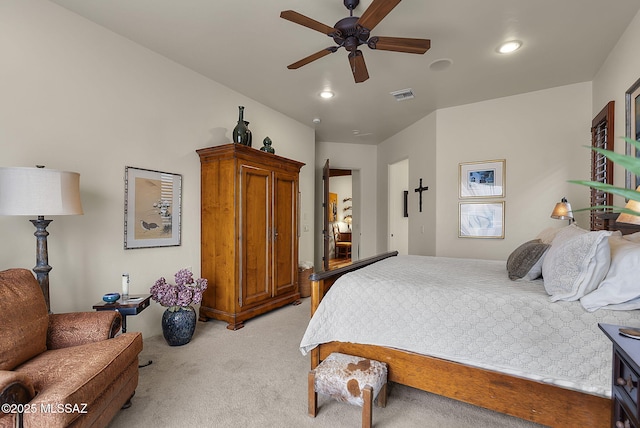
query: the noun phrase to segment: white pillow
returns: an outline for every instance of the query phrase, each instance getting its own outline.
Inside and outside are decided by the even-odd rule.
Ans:
[[[640,297],[640,243],[633,242],[619,236],[610,236],[609,240],[611,252],[611,264],[605,278],[600,284],[597,289],[581,298],[581,304],[586,310],[591,312],[609,305],[616,305],[631,301]],[[606,308],[609,309],[636,309],[628,305],[618,308]]]
[[[636,298],[626,302],[622,303],[603,306],[603,307],[599,309],[611,310],[633,310],[640,309],[640,298]]]
[[[640,243],[640,232],[636,232],[636,233],[625,235],[622,236],[627,240],[637,243]]]
[[[542,268],[544,259],[549,250],[548,248],[531,268],[527,274],[521,279],[523,280],[532,281],[542,277]]]
[[[552,303],[559,300],[574,301],[596,289],[607,273],[610,262],[610,246],[607,238],[612,233],[608,231],[599,231],[580,233],[567,239],[566,236],[575,233],[565,227],[566,233],[560,232],[554,240],[543,261],[543,277],[545,289],[550,296]]]
[[[587,233],[588,231],[581,228],[574,223],[571,223],[570,225],[559,228],[547,228],[543,230],[537,235],[535,239],[540,239],[543,243],[547,244],[551,244],[558,235],[564,235],[568,238],[576,235],[580,233]]]

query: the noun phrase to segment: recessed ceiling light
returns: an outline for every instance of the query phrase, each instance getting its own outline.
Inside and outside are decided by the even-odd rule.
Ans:
[[[512,40],[502,44],[497,48],[497,52],[504,54],[511,53],[517,50],[522,46],[522,42],[518,40]]]
[[[325,90],[320,93],[320,97],[325,99],[329,99],[334,97],[335,95],[332,91],[328,90]]]
[[[429,66],[430,70],[435,71],[443,71],[447,69],[451,66],[453,61],[452,60],[448,58],[443,58],[445,59],[439,59],[432,62]]]

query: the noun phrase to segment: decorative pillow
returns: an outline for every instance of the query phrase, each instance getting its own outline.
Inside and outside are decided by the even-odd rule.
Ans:
[[[538,238],[524,243],[514,250],[509,256],[507,260],[507,267],[508,275],[511,280],[516,280],[526,277],[531,280],[540,276],[541,272],[541,266],[537,274],[531,270],[541,258],[550,245],[542,243]]]
[[[523,280],[532,281],[542,277],[542,268],[544,259],[550,247],[549,246],[538,260],[532,267],[529,271],[522,279]]]
[[[551,244],[553,240],[556,236],[562,229],[563,228],[553,228],[549,227],[541,231],[535,238],[539,240],[543,243],[547,244]]]
[[[574,223],[573,223],[568,226],[559,229],[553,238],[551,244],[559,244],[568,240],[576,236],[584,234],[590,232],[581,228]]]
[[[580,300],[582,305],[586,310],[591,312],[604,307],[610,309],[636,309],[622,303],[628,303],[640,297],[639,271],[640,267],[640,243],[633,242],[619,236],[610,236],[609,240],[611,255],[611,263],[606,276],[597,289],[586,295]],[[621,305],[617,308],[611,307],[608,305]]]
[[[560,300],[571,301],[577,300],[588,293],[596,289],[607,273],[610,262],[610,247],[608,237],[612,233],[608,231],[597,231],[593,232],[580,233],[568,239],[561,232],[555,238],[543,262],[543,275],[545,289],[553,302]],[[575,233],[566,228],[568,234]]]

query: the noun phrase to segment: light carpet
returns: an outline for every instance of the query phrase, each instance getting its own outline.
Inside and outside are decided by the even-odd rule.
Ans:
[[[299,306],[289,305],[248,321],[242,329],[235,331],[226,330],[226,323],[220,321],[198,322],[194,337],[189,344],[179,347],[168,346],[161,335],[144,339],[144,349],[140,355],[140,362],[153,361],[151,365],[140,369],[139,384],[130,408],[119,411],[109,428],[190,426],[197,427],[313,427],[321,428],[359,427],[361,423],[361,408],[331,400],[321,395],[318,400],[319,410],[316,419],[307,416],[307,374],[310,368],[309,357],[302,356],[298,347],[309,319],[310,299],[305,298]],[[391,383],[386,408],[373,408],[373,422],[375,427],[464,428],[533,428],[539,425],[397,384]]]

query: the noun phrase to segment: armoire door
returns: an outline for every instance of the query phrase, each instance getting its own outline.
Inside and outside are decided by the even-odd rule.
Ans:
[[[270,275],[270,247],[272,231],[270,218],[271,212],[271,171],[257,166],[242,164],[240,168],[240,213],[238,227],[240,231],[238,238],[237,236],[240,251],[239,264],[240,306],[246,306],[262,302],[271,298]]]
[[[293,292],[296,286],[297,272],[298,267],[295,262],[298,250],[297,241],[298,231],[297,204],[298,192],[297,175],[283,172],[275,171],[274,176],[274,216],[273,255],[274,259],[273,286],[274,295],[278,295]]]

